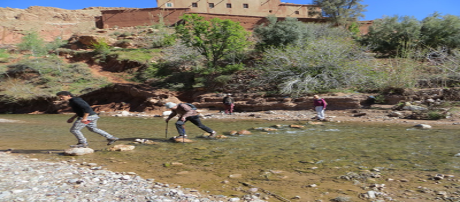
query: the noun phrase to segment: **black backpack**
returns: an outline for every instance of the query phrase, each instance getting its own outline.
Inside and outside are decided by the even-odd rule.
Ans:
[[[189,106],[189,108],[190,106],[192,110],[197,110],[196,106],[192,105],[194,104],[188,103],[182,103],[180,104],[185,104]]]

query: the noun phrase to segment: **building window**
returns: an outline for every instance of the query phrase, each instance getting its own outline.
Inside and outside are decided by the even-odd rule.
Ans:
[[[214,8],[214,3],[209,3],[209,7],[212,8]]]
[[[232,8],[232,7],[231,3],[227,3],[226,6],[228,8]]]
[[[166,3],[166,7],[173,7],[173,4],[171,3]]]
[[[269,10],[269,13],[272,13],[272,10]]]
[[[192,7],[198,7],[198,4],[196,3],[192,3]]]
[[[249,5],[247,4],[243,4],[243,8],[249,8]]]
[[[299,14],[299,11],[295,11],[295,14]]]

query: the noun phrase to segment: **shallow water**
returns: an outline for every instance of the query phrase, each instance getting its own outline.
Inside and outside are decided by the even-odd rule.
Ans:
[[[287,197],[305,194],[304,186],[311,184],[321,176],[336,177],[350,171],[377,168],[381,170],[418,171],[434,171],[446,173],[458,172],[460,165],[460,158],[454,156],[459,150],[460,137],[456,127],[439,129],[421,130],[405,126],[383,125],[353,125],[341,123],[326,123],[322,125],[308,125],[304,122],[281,122],[257,120],[216,120],[206,119],[202,120],[204,124],[224,135],[231,130],[237,130],[269,127],[279,123],[284,126],[276,131],[267,133],[260,130],[251,130],[252,135],[240,136],[231,136],[227,139],[213,140],[198,138],[203,132],[190,123],[186,124],[187,135],[196,142],[185,144],[168,142],[165,136],[171,137],[177,134],[172,120],[169,124],[166,135],[166,124],[163,118],[128,118],[102,117],[98,122],[98,127],[122,139],[116,144],[127,144],[138,138],[155,140],[157,145],[136,145],[135,151],[123,152],[111,152],[104,150],[107,146],[104,138],[83,129],[91,147],[97,151],[92,155],[73,157],[63,156],[62,151],[77,141],[69,131],[71,124],[65,122],[70,115],[0,115],[0,119],[12,119],[22,121],[13,123],[0,123],[0,150],[14,149],[15,153],[29,153],[41,158],[57,160],[65,160],[73,158],[80,162],[94,162],[115,171],[134,172],[145,178],[154,178],[158,181],[194,188],[204,191],[208,190],[214,194],[240,194],[241,182],[247,182]],[[305,125],[304,129],[288,128],[289,123]],[[180,162],[183,166],[168,166],[173,162]],[[228,178],[236,174],[241,174],[241,178]],[[227,180],[226,184],[220,183]]]

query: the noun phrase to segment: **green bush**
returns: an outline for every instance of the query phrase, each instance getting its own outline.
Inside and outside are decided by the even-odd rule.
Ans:
[[[37,32],[27,32],[22,38],[20,43],[18,44],[19,50],[25,51],[29,51],[35,56],[41,56],[46,54],[46,49],[44,40],[41,38],[40,37]]]
[[[94,49],[94,52],[100,56],[102,60],[105,60],[108,55],[109,55],[111,51],[111,47],[110,46],[105,40],[101,39],[91,44]]]
[[[443,114],[436,111],[431,111],[427,112],[427,119],[432,120],[437,120],[445,118],[445,114],[444,116]]]
[[[310,43],[299,46],[292,45],[277,49],[273,48],[266,50],[260,66],[261,70],[265,71],[265,75],[260,78],[261,84],[269,84],[273,86],[277,86],[282,94],[298,94],[327,91],[333,89],[344,89],[356,86],[361,86],[368,81],[364,73],[373,67],[368,65],[367,56],[363,54],[362,48],[349,40],[338,38],[324,38],[312,41]]]
[[[8,62],[10,56],[7,51],[6,49],[0,49],[0,63],[4,63]]]
[[[65,89],[78,92],[88,88],[96,88],[108,84],[106,78],[94,77],[91,72],[90,68],[85,63],[76,63],[66,64],[57,57],[50,57],[48,58],[39,58],[31,60],[23,60],[17,63],[9,65],[6,68],[3,78],[0,78],[0,83],[2,94],[15,98],[31,98],[37,96],[53,96],[58,91]]]

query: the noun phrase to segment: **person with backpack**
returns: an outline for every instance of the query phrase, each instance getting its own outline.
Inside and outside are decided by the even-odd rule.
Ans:
[[[177,104],[172,102],[169,102],[165,104],[166,108],[171,109],[172,112],[166,120],[166,123],[168,123],[170,119],[176,116],[177,115],[179,115],[179,118],[175,125],[177,130],[179,134],[179,136],[175,136],[174,138],[187,138],[187,137],[184,126],[183,125],[188,121],[192,122],[195,125],[204,131],[205,131],[210,134],[209,138],[215,138],[216,136],[216,131],[213,130],[206,126],[202,124],[199,118],[198,112],[196,110],[196,106],[195,108],[192,104],[184,103]]]
[[[223,103],[225,107],[225,114],[231,114],[229,115],[233,114],[234,105],[235,101],[231,96],[233,94],[228,93],[226,97],[223,98]]]
[[[87,139],[84,136],[81,131],[84,127],[88,128],[92,132],[96,133],[106,138],[108,142],[107,145],[111,145],[111,144],[120,139],[98,128],[97,127],[97,121],[100,117],[95,113],[88,103],[83,100],[82,98],[78,97],[74,97],[70,92],[66,91],[61,91],[56,94],[60,100],[64,101],[68,101],[69,105],[75,113],[72,117],[67,120],[68,124],[74,122],[72,128],[71,126],[70,132],[78,139],[78,143],[75,145],[71,145],[71,147],[78,148],[84,148],[88,147]],[[75,122],[73,121],[77,118]]]
[[[317,115],[316,119],[321,120],[325,120],[325,114],[324,112],[327,106],[327,102],[322,98],[321,98],[317,95],[315,95],[313,96],[314,100],[314,108],[317,113]]]

